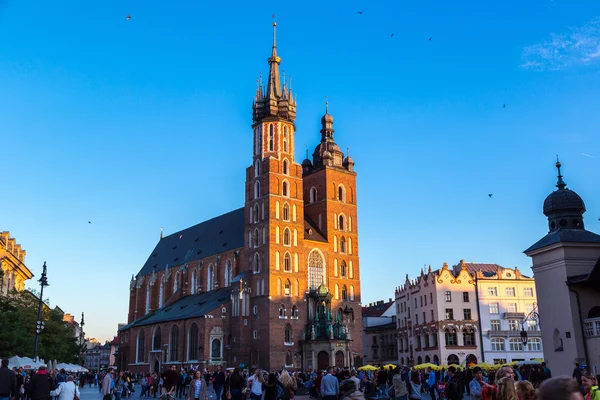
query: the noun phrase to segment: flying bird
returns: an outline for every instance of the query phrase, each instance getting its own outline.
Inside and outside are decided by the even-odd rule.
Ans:
[[[432,39],[432,37],[430,37],[429,40],[430,42]]]
[[[358,11],[358,14],[362,15],[363,13],[363,11]]]
[[[488,194],[489,197],[492,198],[493,194]]]
[[[503,108],[507,107],[505,106],[507,105],[503,104]]]
[[[126,18],[127,21],[128,19],[128,22],[131,18],[132,17],[128,14]]]
[[[394,35],[394,33],[392,33],[391,36],[392,38]]]
[[[88,221],[88,224],[91,224],[91,221]]]

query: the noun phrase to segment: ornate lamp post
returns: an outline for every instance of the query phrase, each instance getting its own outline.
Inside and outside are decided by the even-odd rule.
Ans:
[[[39,335],[44,328],[44,322],[42,318],[43,293],[44,287],[49,286],[47,278],[47,269],[46,262],[44,262],[42,275],[38,282],[40,282],[41,289],[39,299],[37,318],[36,327],[36,331],[34,347],[34,353],[33,357],[35,361],[38,356],[38,347]]]
[[[80,351],[80,365],[82,365],[83,367],[84,361],[84,355],[83,344],[84,330],[83,332],[84,324],[84,313],[82,312],[81,320],[80,325],[79,345]]]
[[[526,329],[525,331],[525,324],[528,320],[539,321],[539,316],[536,310],[537,310],[537,305],[538,304],[534,303],[534,307],[532,311],[521,321],[521,325],[522,329],[520,333],[520,336],[523,347],[527,346],[528,342],[528,334]]]

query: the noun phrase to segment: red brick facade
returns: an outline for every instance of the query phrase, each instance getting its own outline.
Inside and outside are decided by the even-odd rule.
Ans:
[[[313,161],[305,160],[301,165],[294,160],[294,147],[296,103],[289,87],[280,81],[278,68],[280,60],[273,45],[268,86],[258,88],[253,110],[253,163],[246,171],[243,247],[205,255],[187,253],[185,259],[156,272],[138,275],[131,285],[128,326],[121,331],[120,366],[135,371],[163,370],[163,364],[255,366],[270,370],[282,368],[315,368],[324,364],[350,366],[362,353],[362,327],[360,315],[360,276],[358,252],[356,178],[351,157],[345,157],[333,140],[332,118],[327,112],[323,119],[322,140],[315,150]],[[202,307],[202,299],[210,295],[210,290],[225,293],[223,298],[212,298],[213,309],[200,316],[147,324],[143,321],[168,307]],[[184,305],[187,296],[197,296],[199,304]]]

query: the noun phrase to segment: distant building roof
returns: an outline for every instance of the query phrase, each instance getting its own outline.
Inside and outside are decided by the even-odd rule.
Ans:
[[[202,259],[209,256],[244,247],[244,208],[238,209],[177,232],[161,239],[140,271],[137,275],[146,275],[166,269],[168,265],[172,266],[181,265],[187,262]]]
[[[379,325],[365,327],[365,332],[370,333],[382,331],[391,330],[395,330],[397,329],[396,324],[395,322],[390,322],[390,323]]]
[[[389,299],[387,303],[382,300],[378,301],[374,303],[370,303],[369,305],[362,307],[362,317],[381,317],[389,308],[393,306],[394,302],[392,299]]]
[[[475,275],[479,270],[485,275],[494,276],[499,269],[503,269],[503,267],[497,264],[479,263],[465,262],[466,269],[471,275]],[[460,272],[462,267],[460,263],[453,266],[453,273],[456,277]]]
[[[600,243],[600,236],[592,232],[581,229],[559,229],[559,230],[551,232],[523,252],[527,253],[547,246],[561,242],[569,242],[592,243]]]
[[[177,320],[181,320],[200,317],[205,315],[225,303],[229,301],[233,287],[232,286],[206,292],[199,294],[186,296],[153,312],[142,317],[120,329],[127,330],[135,326],[141,326],[160,323]]]

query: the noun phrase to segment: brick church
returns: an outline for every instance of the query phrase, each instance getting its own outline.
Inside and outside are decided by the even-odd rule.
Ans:
[[[265,370],[323,368],[329,365],[350,367],[359,364],[363,350],[360,300],[356,184],[353,160],[342,152],[334,140],[333,118],[327,111],[322,118],[321,139],[310,158],[299,163],[294,159],[296,100],[291,88],[280,76],[275,36],[277,24],[273,24],[274,34],[268,82],[259,84],[253,104],[253,132],[252,164],[246,169],[245,202],[243,207],[161,238],[138,274],[131,279],[128,324],[120,330],[119,367],[136,372],[159,371],[172,364],[180,365],[261,367]]]

